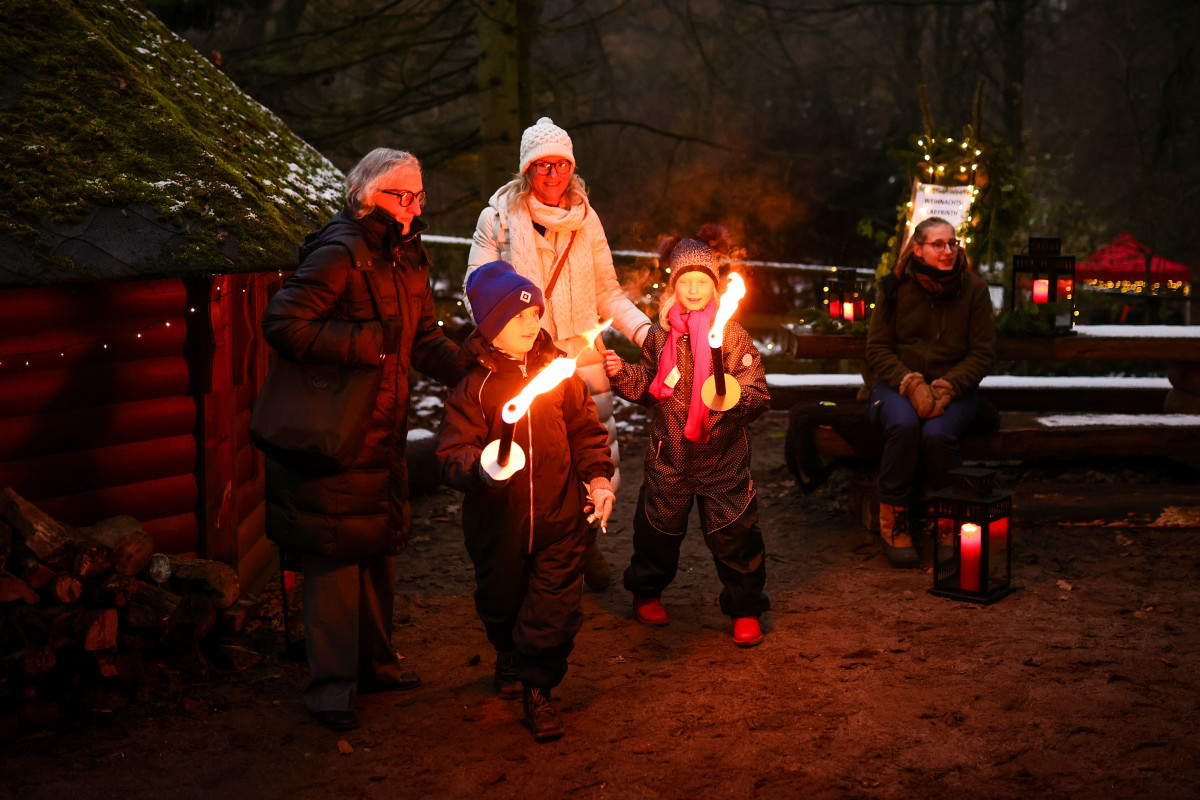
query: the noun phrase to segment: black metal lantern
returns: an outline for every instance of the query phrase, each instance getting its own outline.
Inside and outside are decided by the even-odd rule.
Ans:
[[[824,280],[822,288],[822,300],[830,317],[848,322],[865,321],[867,312],[867,283],[858,279],[856,270],[852,269],[837,268]]]
[[[1061,241],[1057,238],[1045,238],[1033,237],[1029,239],[1028,253],[1014,255],[1013,260],[1009,301],[1009,310],[1034,306],[1052,315],[1054,332],[1070,332],[1074,326],[1075,316],[1074,304],[1076,264],[1074,255],[1061,255]]]
[[[934,493],[934,509],[937,526],[935,537],[934,583],[931,594],[972,602],[989,604],[1011,593],[1012,492],[998,490],[994,485],[995,471],[981,468],[962,468],[950,471],[956,485]]]

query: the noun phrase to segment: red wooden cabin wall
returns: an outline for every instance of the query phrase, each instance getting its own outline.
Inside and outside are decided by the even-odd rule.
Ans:
[[[9,486],[54,517],[77,527],[120,513],[136,517],[164,553],[194,553],[235,565],[245,582],[255,579],[271,560],[271,548],[264,538],[262,456],[251,449],[247,433],[249,409],[264,376],[267,354],[258,327],[268,288],[282,280],[276,273],[217,276],[213,279],[171,279],[26,288],[0,289],[0,487]]]

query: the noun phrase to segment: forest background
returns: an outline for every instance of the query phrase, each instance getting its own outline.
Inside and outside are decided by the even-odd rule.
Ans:
[[[1027,196],[1008,246],[1019,251],[1030,234],[1062,237],[1064,252],[1086,255],[1126,229],[1165,258],[1200,266],[1200,229],[1194,221],[1200,178],[1200,4],[1186,0],[356,0],[148,0],[146,6],[344,171],[376,145],[410,149],[422,159],[429,202],[425,212],[433,233],[469,237],[485,199],[515,171],[521,130],[546,114],[573,136],[578,165],[615,248],[651,250],[664,234],[692,232],[702,222],[722,223],[749,258],[874,268],[910,185],[897,153],[925,130],[918,89],[925,85],[934,127],[959,137],[973,121],[977,88],[985,80],[977,139],[1003,149],[1015,169],[998,189]]]

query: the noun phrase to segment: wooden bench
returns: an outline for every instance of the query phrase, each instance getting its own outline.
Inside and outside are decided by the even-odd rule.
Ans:
[[[1200,326],[1077,326],[1073,335],[1050,337],[1001,337],[997,342],[997,361],[1002,374],[1009,362],[1070,362],[1074,361],[1158,363],[1165,367],[1169,384],[1163,406],[1153,410],[1177,413],[1200,413]],[[866,337],[814,334],[805,326],[785,325],[782,329],[785,341],[784,349],[794,357],[826,363],[854,361],[861,365],[865,353]],[[1046,391],[1035,390],[1034,396],[1047,403],[1050,399]],[[1050,391],[1055,385],[1048,381],[1044,387]]]
[[[1172,387],[1168,377],[1112,377],[1100,379],[1083,377],[1041,377],[996,375],[985,378],[981,385],[981,394],[998,409],[1004,411],[1074,410],[1084,412],[1103,412],[1133,414],[1161,412]],[[860,401],[866,392],[861,375],[834,373],[770,373],[767,378],[773,409],[789,409],[797,405],[831,402],[842,404]]]
[[[1091,326],[1072,336],[998,340],[998,362],[1045,361],[1130,361],[1162,363],[1168,378],[1107,377],[1099,378],[991,375],[980,385],[982,395],[995,410],[985,429],[968,432],[961,444],[966,462],[1011,463],[1040,460],[1117,459],[1146,456],[1194,459],[1200,454],[1200,327],[1130,329],[1123,326]],[[787,444],[788,466],[801,485],[809,488],[823,480],[834,463],[844,459],[872,469],[879,459],[879,437],[868,422],[860,375],[772,375],[768,380],[774,406],[791,408]],[[866,342],[864,337],[814,335],[786,325],[787,350],[797,357],[853,369],[861,367]],[[873,480],[858,479],[851,509],[869,528],[874,522]]]

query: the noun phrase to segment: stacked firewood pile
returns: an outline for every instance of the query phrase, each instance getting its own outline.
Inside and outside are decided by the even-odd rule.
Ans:
[[[61,524],[10,489],[0,491],[0,721],[33,700],[50,700],[64,688],[89,681],[128,686],[142,694],[160,679],[164,666],[185,661],[203,666],[213,639],[235,635],[244,623],[248,604],[239,601],[238,573],[221,562],[155,554],[153,541],[133,517],[114,517],[80,529]]]

